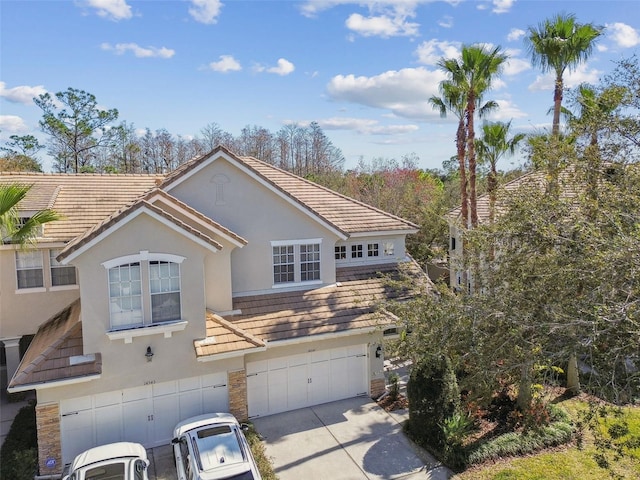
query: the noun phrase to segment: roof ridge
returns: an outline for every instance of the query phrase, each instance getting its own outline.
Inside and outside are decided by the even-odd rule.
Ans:
[[[265,346],[266,344],[264,341],[244,330],[237,327],[230,322],[219,315],[213,311],[207,310],[207,316],[220,325],[230,330],[234,333],[257,346]]]

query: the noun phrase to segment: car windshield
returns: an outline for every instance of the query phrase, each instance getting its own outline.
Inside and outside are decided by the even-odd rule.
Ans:
[[[84,475],[84,480],[125,480],[125,464],[121,462],[115,463],[106,463],[87,469]]]
[[[197,449],[199,454],[202,470],[207,471],[218,468],[228,466],[245,462],[245,458],[235,431],[228,425],[222,425],[209,427],[198,430],[195,437]]]

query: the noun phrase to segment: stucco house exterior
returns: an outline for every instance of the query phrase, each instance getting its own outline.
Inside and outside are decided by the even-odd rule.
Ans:
[[[428,289],[428,278],[405,252],[405,236],[418,230],[414,224],[344,196],[251,157],[240,157],[220,146],[206,155],[193,159],[167,175],[93,175],[0,173],[0,181],[33,185],[19,208],[24,218],[43,208],[52,208],[65,217],[44,226],[36,248],[24,249],[12,244],[0,245],[0,340],[5,347],[10,392],[35,390],[40,474],[56,474],[81,451],[93,446],[125,440],[151,447],[169,443],[172,429],[182,419],[206,412],[229,411],[242,420],[358,395],[379,396],[385,387],[381,346],[385,333],[394,334],[401,320],[376,306],[381,300],[406,298],[416,292],[391,287],[384,277],[406,271],[415,276],[414,287]],[[20,351],[25,338],[33,336],[27,351]]]

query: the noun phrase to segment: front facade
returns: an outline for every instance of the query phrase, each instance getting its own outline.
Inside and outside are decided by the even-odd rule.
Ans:
[[[53,208],[66,218],[45,226],[36,249],[24,250],[10,243],[0,246],[0,339],[5,345],[10,392],[36,390],[40,474],[57,473],[80,452],[92,446],[125,440],[151,447],[169,443],[173,426],[183,419],[203,413],[227,410],[242,420],[358,395],[377,396],[384,391],[383,359],[379,347],[386,329],[392,332],[399,320],[375,306],[386,299],[400,299],[413,293],[391,288],[383,277],[406,269],[420,280],[415,284],[427,286],[426,278],[405,253],[405,236],[418,230],[415,225],[338,194],[255,159],[236,156],[222,147],[189,162],[167,176],[34,175],[0,174],[0,183],[14,182],[34,185],[20,210],[23,216],[43,208]],[[21,339],[35,334],[26,353],[20,350]]]

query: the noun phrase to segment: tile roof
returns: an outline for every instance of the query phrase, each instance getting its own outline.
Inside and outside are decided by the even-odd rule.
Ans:
[[[222,245],[208,235],[197,229],[190,226],[158,206],[150,203],[141,197],[132,204],[123,207],[69,243],[59,254],[58,259],[62,259],[81,248],[102,233],[139,209],[144,208],[168,220],[185,231],[207,243],[217,250],[222,250]]]
[[[240,314],[228,315],[226,325],[220,322],[221,317],[207,316],[207,338],[196,342],[196,354],[200,357],[230,351],[234,349],[243,350],[262,346],[266,343],[324,334],[343,332],[395,324],[396,318],[389,313],[378,308],[381,302],[388,300],[400,301],[414,296],[419,289],[430,289],[430,283],[426,275],[414,261],[401,264],[396,263],[357,267],[340,268],[336,270],[337,284],[304,291],[292,291],[234,298],[234,307]],[[404,273],[414,278],[414,291],[392,285],[387,278],[397,279]]]
[[[244,167],[255,174],[267,184],[306,210],[346,235],[367,232],[413,232],[418,230],[418,226],[404,219],[382,211],[371,206],[345,196],[272,165],[252,157],[236,156],[223,147],[218,147],[213,151],[200,157],[195,158],[182,165],[167,176],[160,188],[165,188],[187,174],[195,167],[201,164],[219,152],[223,152]]]
[[[113,213],[152,188],[162,179],[162,175],[56,174],[25,173],[19,172],[0,172],[0,184],[15,183],[33,185],[26,197],[19,205],[20,209],[30,211],[52,208],[65,218],[44,225],[44,238],[54,241],[67,242],[84,233]]]
[[[337,284],[304,291],[294,291],[235,298],[234,307],[242,313],[224,317],[211,311],[206,312],[206,338],[193,341],[197,358],[233,353],[240,354],[265,348],[269,342],[333,333],[388,326],[396,323],[396,316],[378,308],[384,300],[402,301],[431,288],[431,282],[415,261],[410,261],[399,264],[394,263],[336,269]],[[96,353],[93,361],[71,366],[70,357],[83,355],[82,340],[82,325],[80,321],[80,300],[77,300],[40,327],[9,386],[14,388],[101,374],[101,353]],[[395,280],[407,275],[413,279],[412,288],[394,286],[388,279]]]
[[[102,372],[101,354],[97,353],[87,361],[72,365],[71,357],[83,356],[82,329],[82,324],[80,320],[80,300],[76,300],[63,310],[41,325],[22,359],[18,369],[9,383],[9,388],[26,387],[75,378],[98,375]]]
[[[542,190],[548,182],[548,179],[545,172],[539,171],[532,171],[525,174],[500,186],[498,190],[497,197],[496,213],[498,214],[505,209],[500,204],[500,197],[511,192],[516,192],[520,187],[528,186],[538,188]],[[572,172],[565,170],[560,174],[559,183],[563,196],[570,198],[576,195],[577,189]],[[487,192],[477,198],[477,212],[479,223],[488,222],[490,215],[490,197]],[[445,216],[449,221],[459,221],[461,214],[461,207],[459,206],[448,212]]]

